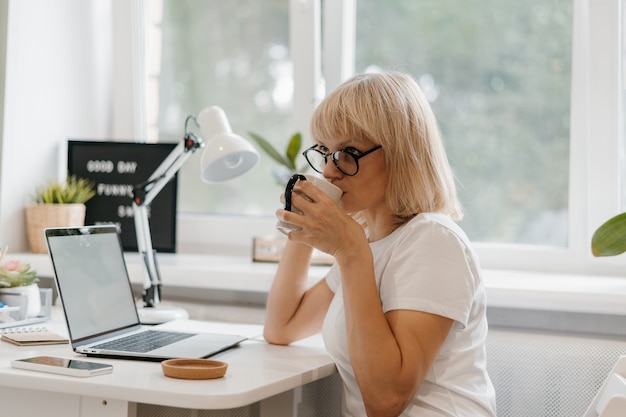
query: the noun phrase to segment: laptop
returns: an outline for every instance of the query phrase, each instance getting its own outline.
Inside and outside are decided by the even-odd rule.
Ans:
[[[233,347],[247,338],[236,335],[182,332],[162,329],[158,326],[144,327],[140,322],[125,262],[120,235],[115,224],[79,227],[53,228],[45,229],[46,242],[55,273],[56,281],[65,316],[71,345],[74,351],[87,356],[159,361],[172,358],[205,358]]]

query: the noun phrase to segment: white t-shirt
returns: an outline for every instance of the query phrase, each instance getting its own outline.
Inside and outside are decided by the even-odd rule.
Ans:
[[[479,263],[464,232],[449,216],[438,213],[426,213],[418,215],[386,237],[370,244],[374,260],[376,280],[384,312],[400,309],[422,311],[454,319],[451,330],[421,387],[401,416],[437,417],[446,416],[495,416],[495,392],[486,370],[486,357],[484,344],[488,328],[486,317],[486,296]],[[324,321],[323,336],[327,350],[336,363],[343,382],[344,391],[342,409],[342,416],[362,417],[366,415],[361,395],[348,354],[340,270],[335,264],[327,275],[326,282],[335,294]]]

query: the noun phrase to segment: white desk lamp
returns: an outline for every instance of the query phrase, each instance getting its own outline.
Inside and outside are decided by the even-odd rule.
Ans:
[[[152,244],[149,221],[149,206],[162,189],[175,175],[194,152],[199,148],[204,147],[201,165],[201,179],[208,183],[227,181],[243,174],[252,168],[259,160],[259,154],[250,143],[238,135],[233,134],[225,114],[221,108],[213,106],[201,111],[197,119],[192,115],[187,118],[185,124],[185,135],[181,143],[177,145],[150,177],[147,181],[134,187],[133,196],[134,219],[136,231],[138,251],[142,255],[146,269],[143,294],[144,307],[138,309],[141,322],[145,324],[156,324],[180,318],[189,318],[188,313],[182,308],[161,305],[161,281]],[[188,130],[188,120],[193,120],[201,129],[204,140]]]

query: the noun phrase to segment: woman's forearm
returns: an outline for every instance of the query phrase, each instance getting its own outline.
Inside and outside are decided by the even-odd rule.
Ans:
[[[291,323],[297,316],[297,311],[307,290],[308,274],[312,251],[310,246],[299,243],[288,241],[279,263],[277,271],[268,295],[265,321],[264,336],[269,343],[286,344],[298,339],[299,330]]]

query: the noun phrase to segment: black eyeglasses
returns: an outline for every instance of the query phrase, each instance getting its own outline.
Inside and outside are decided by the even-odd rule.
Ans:
[[[359,169],[358,160],[375,151],[381,148],[382,146],[378,145],[364,152],[362,152],[352,147],[347,147],[346,149],[340,150],[330,153],[325,153],[318,149],[318,145],[316,144],[304,151],[303,154],[310,166],[318,173],[323,173],[325,167],[329,156],[331,156],[336,168],[344,174],[348,176],[352,176],[356,175]]]

